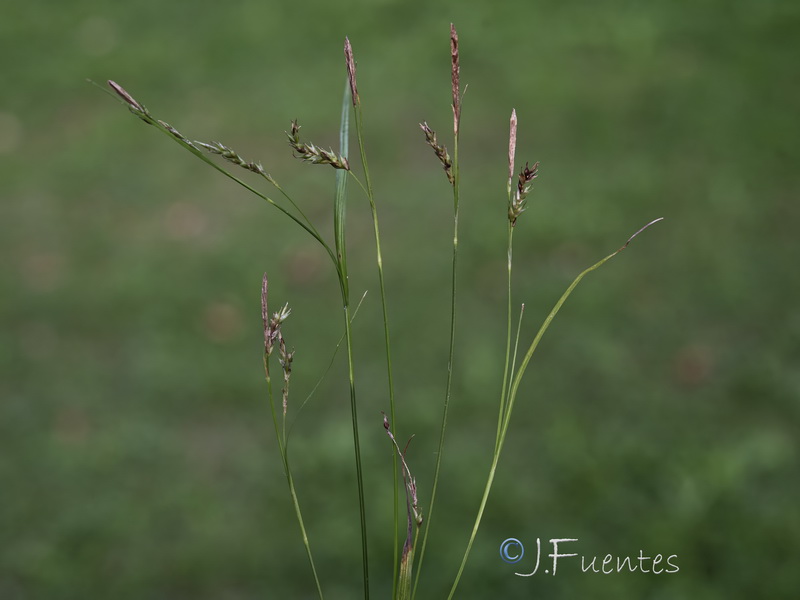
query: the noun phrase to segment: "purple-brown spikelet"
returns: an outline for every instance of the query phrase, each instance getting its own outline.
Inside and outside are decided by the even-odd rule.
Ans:
[[[518,191],[517,198],[524,199],[530,191],[530,184],[538,175],[539,162],[537,162],[530,168],[527,162],[519,174]]]
[[[147,112],[143,105],[139,103],[121,86],[112,80],[108,80],[108,84],[130,107],[139,112],[146,114]]]
[[[453,111],[454,119],[454,135],[458,135],[461,108],[460,105],[460,86],[459,82],[460,74],[460,70],[458,44],[458,36],[455,26],[451,22],[450,37],[451,46],[452,80]]]
[[[360,100],[357,89],[356,78],[356,67],[353,55],[352,47],[348,37],[346,37],[345,40],[344,50],[349,83],[351,91],[351,97],[354,107],[359,104]]]
[[[537,161],[531,168],[527,162],[524,168],[520,171],[518,180],[517,189],[509,204],[509,208],[508,217],[512,227],[516,224],[516,220],[526,208],[527,203],[526,198],[531,189],[531,183],[538,175],[538,170],[539,164]]]

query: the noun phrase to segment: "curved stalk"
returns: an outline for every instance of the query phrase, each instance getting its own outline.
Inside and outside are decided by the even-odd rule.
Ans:
[[[637,235],[655,223],[663,219],[659,218],[652,221],[633,234],[622,247],[581,272],[573,281],[562,295],[548,314],[530,345],[517,373],[513,378],[508,395],[508,401],[498,442],[496,446],[487,481],[473,528],[460,566],[447,600],[452,600],[463,572],[480,525],[495,475],[497,466],[505,440],[518,390],[528,365],[544,334],[564,303],[584,277],[601,266],[624,250]]]
[[[92,83],[128,107],[132,113],[146,123],[154,127],[207,164],[227,177],[273,206],[290,218],[310,235],[325,249],[335,266],[339,269],[335,254],[296,204],[277,183],[267,177],[268,181],[276,187],[300,213],[306,223],[290,212],[271,198],[254,188],[219,165],[202,152],[194,143],[169,124],[153,117],[148,110],[120,86],[112,81],[107,82],[117,94],[115,94],[93,82]],[[262,171],[261,175],[266,177]]]

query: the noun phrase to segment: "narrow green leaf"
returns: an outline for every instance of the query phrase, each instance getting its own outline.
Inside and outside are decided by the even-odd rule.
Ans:
[[[336,188],[334,210],[335,248],[339,265],[340,277],[345,303],[349,305],[349,286],[348,282],[345,237],[346,190],[347,172],[341,169],[336,169]],[[349,120],[351,103],[349,81],[346,81],[343,98],[340,130],[339,153],[342,157],[347,158],[349,150]]]
[[[508,393],[507,407],[503,416],[503,425],[495,447],[489,473],[484,492],[467,546],[460,566],[447,600],[452,600],[458,586],[480,525],[494,479],[496,470],[506,437],[519,387],[529,363],[543,336],[567,299],[585,276],[597,269],[626,249],[634,238],[654,224],[663,220],[663,216],[650,222],[631,235],[623,246],[580,273],[561,296],[543,322],[533,340],[518,370],[514,376]]]

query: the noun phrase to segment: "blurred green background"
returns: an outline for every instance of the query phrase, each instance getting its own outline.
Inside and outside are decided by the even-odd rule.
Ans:
[[[452,201],[446,179],[416,124],[424,119],[450,144],[449,22],[459,26],[463,83],[468,84],[462,117],[462,192],[459,324],[454,396],[437,512],[418,598],[444,599],[463,552],[489,465],[503,357],[506,144],[511,107],[520,115],[518,162],[541,160],[540,177],[515,233],[516,303],[526,302],[526,340],[572,278],[654,217],[667,217],[577,289],[546,336],[528,372],[483,525],[460,588],[459,598],[794,598],[798,597],[800,368],[797,256],[800,3],[775,0],[377,2],[38,2],[16,3],[0,23],[0,323],[0,599],[237,599],[315,597],[269,421],[261,363],[260,280],[270,273],[272,306],[288,301],[294,310],[283,331],[296,350],[291,406],[296,410],[327,364],[341,331],[337,283],[323,253],[288,220],[137,120],[84,79],[117,80],[153,112],[194,139],[222,141],[263,164],[330,234],[333,170],[293,160],[283,133],[298,118],[307,141],[335,145],[344,72],[341,42],[349,34],[357,57],[369,152],[381,218],[398,393],[398,436],[416,435],[409,453],[424,507],[428,500],[446,370]],[[342,356],[297,420],[290,440],[296,479],[327,599],[360,597],[360,552],[346,378]],[[368,204],[352,187],[348,215],[352,289],[370,291],[354,326],[374,598],[389,598],[391,563],[391,450],[378,412],[387,408],[379,302]],[[579,538],[569,550],[587,556],[677,555],[678,574],[583,574],[575,558],[559,563],[558,576],[515,577],[533,564],[505,565],[497,548],[509,536],[521,539],[533,555],[537,538]]]

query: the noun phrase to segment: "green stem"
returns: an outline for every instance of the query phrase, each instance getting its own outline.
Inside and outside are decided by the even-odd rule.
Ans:
[[[350,391],[351,411],[358,491],[362,550],[362,559],[364,586],[364,594],[365,600],[369,599],[369,576],[367,542],[366,514],[362,470],[362,465],[358,426],[358,422],[352,344],[351,320],[347,301],[344,299],[344,312],[346,332],[346,342],[348,362],[348,372]]]
[[[510,377],[514,378],[517,356],[518,352],[521,329],[525,306],[524,303],[521,306],[520,311],[519,318],[517,326],[517,331],[515,339],[513,355],[511,365],[510,373]]]
[[[466,550],[454,582],[449,594],[446,600],[452,600],[459,582],[462,575],[479,527],[493,482],[500,455],[500,449],[497,449],[494,453],[487,481],[481,501],[477,516],[470,536]]]
[[[459,137],[456,131],[454,138],[453,171],[453,199],[454,203],[453,236],[452,270],[451,275],[451,299],[449,349],[445,398],[443,406],[439,440],[429,509],[427,515],[415,580],[412,600],[415,596],[418,586],[434,509],[440,474],[447,422],[448,410],[452,389],[455,340],[457,287],[458,230],[459,206]]]
[[[282,187],[278,183],[273,180],[269,179],[268,181],[285,197],[298,212],[304,220],[313,234],[314,234],[321,239],[321,236],[310,220],[305,213],[300,207]]]
[[[293,427],[302,411],[313,396],[331,369],[334,363],[342,344],[346,338],[344,332],[340,337],[337,343],[326,368],[295,413],[295,415],[289,426],[289,431],[287,434],[287,450],[288,448],[288,436],[291,432]],[[366,296],[367,292],[365,291],[353,312],[351,321],[355,319],[360,308]]]
[[[506,403],[508,384],[510,376],[509,371],[512,329],[512,274],[513,252],[513,236],[514,228],[510,221],[508,225],[507,244],[507,333],[503,381],[501,391],[499,411],[495,443],[495,451],[499,443]]]
[[[334,205],[334,231],[337,256],[336,260],[345,322],[345,335],[347,351],[352,427],[354,443],[361,538],[364,593],[365,600],[369,600],[369,582],[368,543],[363,475],[359,433],[355,382],[348,279],[347,274],[346,241],[346,194],[347,172],[337,169]],[[343,95],[339,136],[341,157],[347,158],[349,153],[349,137],[350,91],[349,83],[346,82]]]
[[[289,465],[288,454],[288,450],[281,436],[273,395],[272,383],[269,368],[269,358],[265,352],[264,357],[264,365],[268,391],[268,395],[272,417],[282,463],[292,499],[293,506],[300,529],[302,539],[311,568],[319,598],[323,600],[323,594],[313,558],[311,549],[293,479]]]
[[[663,220],[659,218],[649,223],[633,234],[623,246],[580,273],[562,295],[548,314],[530,345],[517,373],[513,378],[508,395],[508,401],[498,442],[495,449],[489,473],[480,505],[464,556],[447,600],[452,600],[463,572],[481,521],[494,479],[497,466],[504,444],[519,386],[529,363],[543,336],[546,331],[566,300],[585,276],[598,268],[628,247],[631,241],[640,233],[656,222]]]
[[[275,207],[295,222],[310,235],[325,249],[336,269],[341,292],[345,321],[345,335],[348,354],[348,367],[359,502],[362,544],[362,558],[364,574],[364,592],[365,600],[369,598],[368,554],[365,506],[358,426],[352,344],[352,339],[347,270],[344,239],[345,174],[337,172],[337,181],[334,213],[336,252],[332,250],[296,203],[286,193],[280,186],[270,181],[300,214],[302,220],[261,192],[246,183],[216,163],[203,153],[188,139],[168,125],[152,117],[150,113],[124,92],[114,83],[116,94],[123,97],[131,112],[166,135],[210,166]],[[268,359],[265,355],[265,371],[268,385],[270,405],[278,443],[301,531],[320,597],[322,593],[320,588],[288,463],[285,418],[282,435],[274,404]],[[347,157],[349,87],[346,86],[343,102],[342,123],[340,130],[341,155]],[[107,90],[110,95],[115,95]]]
[[[321,600],[323,600],[323,594],[312,556],[309,542],[302,515],[291,472],[288,466],[288,453],[285,460],[286,464],[286,474],[289,487],[296,516],[300,527],[303,543],[305,547],[309,562],[310,562],[318,594]]]
[[[395,409],[395,400],[391,351],[389,322],[382,257],[378,215],[368,165],[363,138],[362,121],[362,112],[360,101],[355,101],[354,107],[356,130],[363,170],[366,183],[366,191],[370,206],[374,231],[376,250],[376,257],[379,281],[384,333],[387,376],[388,382],[389,406],[390,419],[396,433],[397,427]],[[398,567],[399,489],[397,456],[393,452],[393,520],[394,524],[393,559],[393,585],[392,598],[396,597],[397,589]]]
[[[148,114],[143,114],[140,118],[155,127],[163,133],[207,164],[252,193],[272,205],[291,219],[313,237],[326,251],[334,264],[338,267],[335,253],[323,239],[313,226],[305,223],[271,198],[251,186],[219,165],[186,140],[178,137],[172,132],[162,125],[159,121]],[[281,192],[286,195],[284,191],[278,187]],[[289,199],[292,204],[296,206],[293,201]]]

